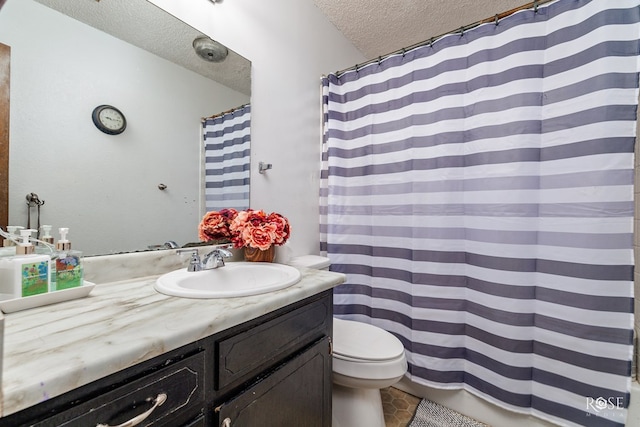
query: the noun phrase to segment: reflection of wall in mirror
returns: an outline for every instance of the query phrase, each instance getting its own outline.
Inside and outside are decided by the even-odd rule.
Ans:
[[[144,249],[149,245],[174,240],[181,244],[197,240],[197,226],[202,213],[200,155],[201,118],[249,102],[248,97],[114,38],[30,0],[7,3],[0,13],[0,41],[12,47],[10,206],[9,223],[26,226],[26,193],[35,192],[46,202],[42,209],[42,222],[57,227],[70,227],[75,248],[88,254],[109,253]],[[91,111],[99,104],[111,104],[123,111],[127,118],[127,130],[120,135],[110,136],[97,130],[91,120]],[[158,183],[167,184],[167,191],[158,191]]]

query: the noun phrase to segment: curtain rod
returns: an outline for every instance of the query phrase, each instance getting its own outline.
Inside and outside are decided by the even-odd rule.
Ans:
[[[247,104],[244,104],[226,111],[224,111],[220,113],[212,115],[213,116],[205,117],[201,118],[202,123],[203,122],[207,120],[214,119],[221,116],[231,113],[244,108],[250,105],[250,103],[245,103]]]
[[[420,42],[414,44],[409,46],[361,63],[336,72],[334,73],[338,77],[347,72],[354,70],[356,71],[361,68],[372,63],[379,62],[393,55],[402,54],[419,47],[431,44],[435,41],[445,36],[458,33],[463,34],[464,32],[483,24],[493,22],[497,25],[498,21],[519,11],[527,9],[532,9],[537,12],[538,5],[539,6],[556,0],[537,0],[504,12],[497,14],[492,17],[481,20],[474,23],[463,26],[455,30],[450,31]]]

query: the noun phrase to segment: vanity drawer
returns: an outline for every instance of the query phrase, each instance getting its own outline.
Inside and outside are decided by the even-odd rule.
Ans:
[[[231,336],[220,340],[216,342],[217,365],[217,372],[215,384],[217,390],[230,386],[236,386],[265,370],[274,366],[286,356],[301,349],[323,337],[331,335],[332,319],[332,307],[330,298],[323,298],[289,312]]]
[[[138,424],[130,424],[140,426],[174,426],[185,424],[199,413],[204,403],[205,359],[203,351],[150,374],[107,392],[98,397],[85,402],[34,425],[40,427],[49,426],[80,427],[105,425],[106,426],[117,426],[137,417],[144,418],[141,414],[148,413],[148,417]]]

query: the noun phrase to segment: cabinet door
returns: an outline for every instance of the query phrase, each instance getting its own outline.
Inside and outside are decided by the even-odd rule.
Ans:
[[[216,389],[221,390],[233,388],[280,364],[282,360],[303,349],[325,336],[330,335],[333,320],[332,313],[332,300],[325,297],[241,332],[220,339],[217,343],[217,368]]]
[[[329,347],[329,338],[325,337],[296,357],[279,367],[266,377],[216,409],[218,425],[228,427],[281,427],[286,426],[331,427],[331,357]]]

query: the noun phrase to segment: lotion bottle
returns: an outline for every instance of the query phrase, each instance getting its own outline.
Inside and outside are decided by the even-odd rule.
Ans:
[[[0,260],[0,298],[5,299],[13,299],[47,293],[50,285],[50,273],[51,259],[49,255],[41,254],[35,254],[35,249],[30,240],[31,233],[36,230],[27,229],[25,230],[20,230],[20,240],[16,247],[16,252],[15,256]]]
[[[58,253],[55,263],[55,283],[52,290],[60,290],[83,286],[83,276],[82,253],[71,249],[71,243],[67,238],[68,228],[59,228],[60,238],[56,244],[56,249]]]

